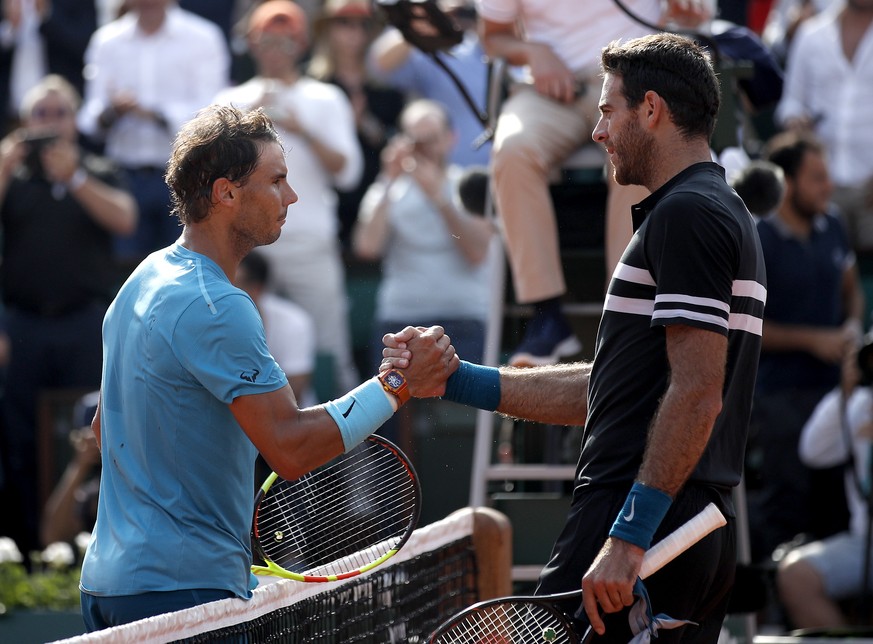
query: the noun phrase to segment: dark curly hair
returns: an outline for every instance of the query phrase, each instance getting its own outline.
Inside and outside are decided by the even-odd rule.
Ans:
[[[640,105],[647,91],[654,91],[667,103],[673,122],[685,137],[704,136],[709,138],[713,132],[720,103],[720,86],[710,58],[702,47],[686,37],[668,33],[660,33],[631,40],[625,43],[614,41],[602,49],[601,62],[603,72],[621,77],[624,96],[630,109]]]
[[[279,142],[279,137],[270,120],[261,110],[244,111],[228,106],[210,106],[201,111],[181,128],[175,139],[165,178],[171,193],[173,212],[183,225],[199,222],[207,217],[211,203],[211,193],[214,182],[220,178],[226,178],[235,183],[244,184],[256,168],[263,143]]]

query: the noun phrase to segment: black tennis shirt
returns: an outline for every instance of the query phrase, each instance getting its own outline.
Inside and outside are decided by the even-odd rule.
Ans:
[[[714,163],[701,163],[688,167],[632,209],[636,231],[610,281],[596,342],[594,361],[589,386],[589,410],[577,472],[577,485],[629,485],[638,473],[646,443],[648,429],[668,384],[669,367],[666,353],[665,326],[675,324],[692,326],[728,336],[728,350],[723,403],[709,442],[690,480],[728,489],[740,481],[761,341],[763,311],[766,297],[765,265],[753,219],[736,193],[725,183],[724,170]]]

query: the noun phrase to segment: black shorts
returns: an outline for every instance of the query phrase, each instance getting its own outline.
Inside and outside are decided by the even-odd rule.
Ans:
[[[717,643],[734,579],[736,563],[736,532],[732,509],[725,502],[725,493],[707,486],[689,484],[680,493],[666,514],[653,539],[654,544],[701,511],[709,502],[714,502],[728,518],[728,524],[710,534],[645,581],[654,614],[662,613],[677,619],[689,619],[697,624],[658,632],[658,644],[676,642]],[[536,594],[552,594],[580,588],[582,578],[599,552],[625,501],[629,488],[577,488],[567,521],[553,548],[549,562],[543,571]],[[632,638],[626,610],[603,616],[607,631],[603,637],[595,637],[592,642],[619,642],[625,644]],[[569,612],[575,612],[579,606],[566,606]]]

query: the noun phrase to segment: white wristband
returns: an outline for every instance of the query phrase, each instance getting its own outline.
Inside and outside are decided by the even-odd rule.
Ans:
[[[79,189],[88,179],[88,174],[81,168],[77,168],[66,185],[71,193]]]

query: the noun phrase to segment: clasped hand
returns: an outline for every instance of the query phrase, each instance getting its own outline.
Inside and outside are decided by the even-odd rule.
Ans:
[[[446,380],[458,367],[460,362],[449,337],[439,325],[428,328],[409,326],[397,333],[390,333],[383,336],[383,359],[380,365],[380,372],[393,368],[402,371],[407,380],[409,390],[412,396],[422,398],[441,396],[445,393]]]

